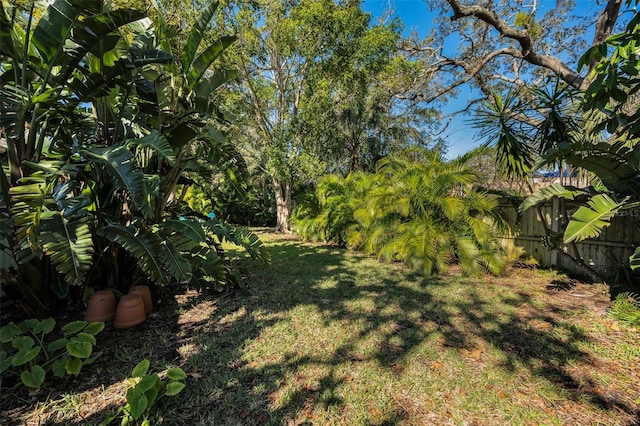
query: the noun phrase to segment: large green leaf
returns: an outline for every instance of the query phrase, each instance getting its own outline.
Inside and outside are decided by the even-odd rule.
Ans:
[[[191,250],[206,241],[205,231],[200,223],[194,220],[170,220],[161,224],[163,231],[166,232],[171,239],[174,246],[182,251],[187,250]]]
[[[221,53],[235,41],[238,38],[234,36],[224,36],[214,42],[197,57],[193,63],[187,75],[187,79],[189,86],[189,88],[193,90],[198,83],[200,79],[209,68],[214,61],[219,57]]]
[[[624,140],[613,144],[605,143],[578,145],[572,144],[562,144],[556,149],[550,150],[544,157],[545,162],[549,163],[560,159],[574,166],[582,168],[595,174],[608,189],[621,193],[640,197],[640,165],[638,164],[640,157],[639,151],[636,146],[628,145]]]
[[[195,88],[196,98],[200,97],[208,101],[210,94],[223,84],[238,78],[240,74],[235,70],[218,70],[211,76],[207,76],[206,78],[202,78]],[[209,107],[205,110],[209,111]]]
[[[224,264],[220,256],[213,248],[204,247],[191,258],[194,267],[199,269],[199,274],[196,278],[193,283],[202,288],[207,287],[221,288],[228,283]]]
[[[92,101],[97,97],[106,96],[111,88],[115,87],[118,83],[130,78],[134,70],[148,64],[163,64],[172,62],[175,58],[165,52],[154,49],[139,49],[131,48],[129,53],[131,58],[121,58],[109,66],[103,66],[101,73],[76,73],[68,85],[76,94],[78,103]]]
[[[586,194],[587,192],[572,186],[565,186],[555,183],[545,187],[540,190],[535,192],[524,200],[522,204],[517,208],[521,213],[538,204],[552,199],[556,197],[574,200],[577,196]]]
[[[166,283],[166,271],[163,266],[162,260],[158,254],[162,251],[161,240],[154,234],[147,231],[121,225],[117,224],[110,224],[99,229],[97,234],[120,245],[137,258],[139,267],[154,279],[161,283]]]
[[[77,8],[74,8],[72,4],[66,0],[55,0],[47,9],[44,15],[38,22],[33,34],[33,43],[41,54],[47,64],[52,63],[53,59],[62,52],[62,48],[69,36],[73,24],[76,20],[81,11]]]
[[[65,82],[68,78],[70,74],[91,49],[100,59],[106,50],[111,50],[113,42],[116,42],[122,38],[120,35],[111,35],[112,32],[123,26],[135,21],[142,19],[147,15],[144,12],[133,9],[119,9],[89,17],[83,20],[81,25],[74,25],[71,35],[63,54],[59,55],[56,59],[55,64],[64,66],[59,82]],[[105,47],[105,41],[110,38],[114,40]]]
[[[610,225],[610,218],[624,205],[617,202],[605,194],[598,194],[589,201],[587,206],[582,206],[572,215],[569,223],[565,231],[564,240],[567,243],[574,241],[580,241],[598,236],[606,226]]]
[[[99,235],[119,244],[138,259],[138,265],[142,270],[160,283],[168,283],[168,275],[174,278],[179,282],[189,282],[193,276],[190,263],[178,250],[166,241],[162,240],[158,235],[145,229],[137,229],[133,227],[127,227],[117,224],[111,224],[101,228],[98,232]]]
[[[162,245],[164,248],[163,253],[163,260],[172,277],[180,283],[188,283],[192,278],[192,267],[188,259],[182,255],[183,254],[168,241],[162,241]]]
[[[183,73],[188,73],[196,53],[208,26],[219,4],[217,1],[209,1],[207,5],[204,8],[193,26],[182,52],[181,58]]]
[[[51,212],[51,215],[43,215],[40,228],[40,240],[45,253],[49,256],[57,271],[64,275],[66,282],[77,285],[82,284],[86,274],[92,265],[93,249],[93,243],[91,231],[89,225],[89,217],[83,217],[75,219],[64,219],[61,212]]]
[[[5,11],[5,1],[0,4],[0,53],[7,55],[10,57],[16,57],[16,52],[14,46],[12,35],[14,26],[12,22],[8,19],[7,11]],[[11,7],[8,3],[7,7]]]
[[[156,130],[153,130],[150,134],[138,139],[130,139],[126,141],[127,147],[144,147],[153,149],[171,165],[174,166],[176,158],[173,149],[166,138]]]
[[[630,266],[632,270],[640,269],[640,246],[636,247],[635,251],[629,258]]]
[[[152,217],[153,213],[144,182],[144,174],[142,170],[138,165],[134,157],[125,144],[119,144],[106,148],[94,148],[81,150],[82,155],[106,167],[110,174],[116,178],[121,184],[125,186],[137,208],[148,217]]]
[[[267,264],[270,262],[270,255],[260,239],[250,230],[246,228],[230,226],[216,219],[211,219],[205,222],[205,228],[216,235],[222,241],[227,241],[244,248],[250,255],[250,256]]]

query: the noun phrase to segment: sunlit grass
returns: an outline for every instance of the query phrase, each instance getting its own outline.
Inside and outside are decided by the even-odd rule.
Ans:
[[[602,373],[609,365],[593,363],[598,353],[607,352],[628,365],[636,355],[631,347],[639,332],[631,331],[619,342],[592,341],[591,334],[602,335],[601,321],[611,321],[576,297],[568,304],[566,295],[546,289],[550,282],[566,278],[552,271],[513,270],[503,277],[464,278],[454,273],[433,280],[413,275],[398,264],[384,264],[367,257],[328,246],[305,245],[295,239],[263,234],[272,251],[273,265],[271,270],[245,259],[241,266],[251,293],[228,302],[237,304],[233,327],[225,328],[230,316],[211,318],[234,343],[222,354],[208,346],[185,361],[188,367],[221,358],[227,369],[217,369],[201,392],[212,405],[197,416],[200,423],[281,424],[288,422],[323,424],[528,424],[560,424],[588,422],[623,424],[628,421],[617,409],[605,409],[590,388],[609,389],[617,398],[610,402],[635,410],[632,396],[639,385]],[[583,286],[581,290],[603,295],[601,286]],[[221,337],[214,332],[198,338],[212,343]],[[211,399],[210,386],[223,391]]]
[[[214,297],[193,295],[178,296],[170,314],[176,317],[175,329],[154,329],[151,320],[145,333],[154,333],[152,343],[140,346],[133,332],[110,355],[126,374],[141,357],[149,357],[157,370],[179,364],[188,374],[187,388],[181,394],[158,407],[150,420],[167,424],[277,425],[288,424],[353,425],[405,424],[409,425],[454,424],[596,424],[621,425],[637,423],[640,407],[639,330],[617,322],[607,315],[607,287],[579,283],[570,289],[557,290],[567,277],[552,271],[513,269],[501,277],[466,278],[454,272],[434,279],[417,276],[398,264],[383,264],[371,258],[330,246],[304,244],[295,238],[264,233],[260,236],[268,245],[274,262],[269,269],[227,246],[246,284],[246,290]],[[81,421],[75,401],[88,401],[80,390],[77,397],[67,396],[40,409],[37,418],[49,418]],[[101,394],[108,403],[122,399]]]

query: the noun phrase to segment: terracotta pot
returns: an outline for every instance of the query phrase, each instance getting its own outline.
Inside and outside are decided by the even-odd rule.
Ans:
[[[145,309],[146,316],[152,312],[153,308],[152,299],[149,287],[147,286],[134,286],[129,290],[128,294],[136,294],[142,297]]]
[[[127,329],[136,326],[145,322],[147,318],[145,312],[143,300],[141,296],[134,294],[122,295],[118,304],[116,312],[115,319],[113,326],[117,329]]]
[[[111,290],[101,290],[93,293],[90,298],[85,315],[85,321],[90,322],[105,322],[112,321],[114,318],[116,310],[116,302],[114,294]]]

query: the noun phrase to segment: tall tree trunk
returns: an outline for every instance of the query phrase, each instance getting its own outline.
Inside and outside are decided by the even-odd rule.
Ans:
[[[292,208],[291,191],[290,183],[283,182],[274,177],[273,182],[277,211],[276,232],[291,233],[288,222],[290,213]]]

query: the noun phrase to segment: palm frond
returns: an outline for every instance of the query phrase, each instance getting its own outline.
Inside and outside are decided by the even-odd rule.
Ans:
[[[456,238],[457,253],[460,261],[460,266],[466,275],[479,276],[484,270],[482,262],[481,252],[475,243],[471,238]]]

